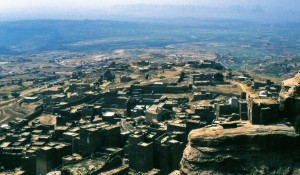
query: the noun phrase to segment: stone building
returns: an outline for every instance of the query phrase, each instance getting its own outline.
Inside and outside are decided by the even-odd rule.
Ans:
[[[279,103],[277,100],[269,99],[250,99],[248,114],[249,119],[252,124],[268,124],[273,123],[279,121]]]

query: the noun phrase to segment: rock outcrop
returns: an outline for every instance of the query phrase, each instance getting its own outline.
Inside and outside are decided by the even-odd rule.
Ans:
[[[289,119],[290,122],[293,123],[297,130],[300,130],[300,72],[293,77],[293,78],[283,81],[279,99],[281,106],[281,115]]]
[[[294,128],[284,125],[272,125],[268,126],[258,125],[252,125],[248,122],[244,122],[241,127],[228,129],[225,129],[221,126],[207,128],[203,128],[191,131],[189,135],[189,142],[184,152],[181,162],[181,174],[186,175],[231,174],[280,174],[293,175],[300,174],[300,136],[296,134]]]

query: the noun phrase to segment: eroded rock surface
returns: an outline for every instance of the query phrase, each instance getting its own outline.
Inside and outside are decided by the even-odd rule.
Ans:
[[[300,131],[300,73],[299,73],[295,75],[295,77],[288,79],[282,82],[282,86],[279,99],[281,106],[281,115],[289,119],[290,122],[294,124],[295,128]]]
[[[245,122],[242,127],[230,129],[225,129],[221,126],[207,128],[203,128],[191,131],[189,135],[189,142],[184,152],[181,164],[181,173],[184,175],[232,174],[296,174],[300,174],[300,138],[298,134],[296,134],[294,128],[283,125],[273,125],[269,126],[255,125]]]

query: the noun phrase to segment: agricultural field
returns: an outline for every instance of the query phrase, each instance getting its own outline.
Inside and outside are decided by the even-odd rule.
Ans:
[[[53,67],[58,69],[61,66],[76,66],[76,63],[67,60],[80,60],[91,59],[91,56],[107,54],[121,57],[119,58],[133,59],[141,56],[145,59],[158,60],[162,59],[179,58],[185,59],[198,57],[200,53],[210,53],[207,55],[202,55],[206,58],[211,58],[211,55],[217,55],[217,59],[228,68],[237,70],[252,71],[270,76],[286,78],[293,74],[299,68],[295,65],[288,68],[281,68],[276,65],[288,59],[299,57],[300,37],[299,33],[300,27],[298,23],[265,23],[236,20],[194,20],[187,23],[182,21],[173,22],[168,20],[156,22],[137,22],[103,21],[84,20],[80,21],[62,20],[38,20],[34,21],[26,21],[0,22],[0,71],[2,76],[5,72],[22,73],[26,73],[26,69],[39,66],[49,70]],[[20,66],[17,64],[11,65],[12,62],[16,63],[20,62],[25,63]],[[277,69],[272,73],[268,67],[273,67]],[[123,50],[122,54],[114,52]]]

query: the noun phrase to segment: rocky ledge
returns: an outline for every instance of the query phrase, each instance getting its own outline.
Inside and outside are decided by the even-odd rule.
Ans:
[[[244,122],[241,127],[229,129],[225,129],[221,126],[207,128],[203,128],[191,131],[189,135],[189,142],[184,152],[181,162],[181,174],[184,175],[232,174],[285,174],[287,175],[300,174],[300,139],[299,135],[295,133],[294,128],[284,125],[274,125],[270,126],[254,125]]]

